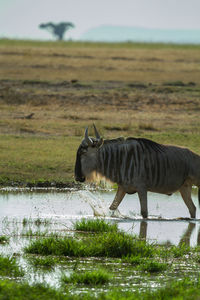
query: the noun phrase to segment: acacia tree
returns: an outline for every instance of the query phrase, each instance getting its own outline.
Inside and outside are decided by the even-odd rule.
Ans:
[[[45,29],[49,31],[54,36],[59,40],[63,40],[65,32],[71,28],[73,28],[75,27],[73,23],[69,22],[61,22],[57,24],[50,22],[46,23],[43,23],[39,25],[40,30],[41,29]]]

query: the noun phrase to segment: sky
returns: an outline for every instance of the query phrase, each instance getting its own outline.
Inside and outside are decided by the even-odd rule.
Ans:
[[[74,39],[79,39],[83,33],[92,28],[102,25],[117,25],[138,27],[166,29],[200,29],[200,0],[70,0],[0,0],[0,37],[17,38],[42,39],[52,39],[52,35],[45,30],[38,29],[39,23],[53,22],[58,23],[62,21],[75,23],[75,28],[68,31],[66,37]]]

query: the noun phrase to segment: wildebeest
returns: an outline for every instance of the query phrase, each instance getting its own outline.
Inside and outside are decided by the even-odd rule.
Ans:
[[[194,185],[200,188],[200,156],[196,154],[188,149],[176,146],[160,144],[148,139],[142,138],[119,138],[107,140],[102,140],[94,124],[95,138],[88,137],[88,127],[85,131],[85,136],[77,151],[75,170],[75,177],[76,181],[83,182],[87,179],[91,179],[94,173],[104,177],[112,182],[117,183],[118,187],[116,195],[110,207],[112,211],[116,210],[124,197],[126,193],[131,194],[138,193],[141,207],[141,214],[144,218],[148,218],[147,199],[147,191],[170,195],[179,190],[182,197],[189,211],[191,218],[196,218],[196,208],[192,201],[191,194],[192,186]],[[200,191],[198,191],[198,198],[200,204]]]

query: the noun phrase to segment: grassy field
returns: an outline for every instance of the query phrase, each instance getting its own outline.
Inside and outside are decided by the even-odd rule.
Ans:
[[[128,299],[132,300],[139,299],[186,299],[200,299],[200,279],[199,275],[200,265],[200,250],[198,246],[194,248],[181,243],[177,247],[169,244],[158,245],[154,242],[146,241],[122,231],[116,226],[103,220],[89,220],[83,219],[75,223],[73,236],[67,230],[58,232],[47,225],[45,232],[38,231],[31,235],[24,235],[24,231],[18,231],[18,238],[15,242],[21,245],[20,252],[9,256],[0,255],[0,299],[32,300],[39,299],[98,299],[107,300]],[[16,238],[16,233],[10,231],[10,248],[14,252],[12,240]],[[26,226],[34,230],[33,223]],[[2,252],[4,246],[0,247]],[[19,241],[23,239],[23,244]],[[101,228],[99,232],[99,223]]]
[[[67,42],[41,42],[6,40],[0,40],[0,108],[1,112],[0,127],[0,181],[1,185],[35,183],[47,181],[66,183],[73,182],[73,173],[76,151],[84,133],[84,128],[95,123],[104,138],[123,136],[145,137],[153,139],[158,142],[176,144],[188,147],[200,154],[200,70],[199,66],[200,58],[200,46],[186,45],[143,44],[125,43],[118,44]]]

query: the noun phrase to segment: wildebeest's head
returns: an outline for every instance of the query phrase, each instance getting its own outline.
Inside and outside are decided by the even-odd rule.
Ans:
[[[99,147],[103,144],[103,140],[100,136],[94,124],[94,129],[96,138],[92,138],[88,136],[88,128],[86,128],[85,133],[85,137],[79,147],[77,151],[76,161],[75,168],[75,180],[80,182],[84,182],[87,179],[89,179],[93,172],[96,171],[97,165],[97,154]]]

